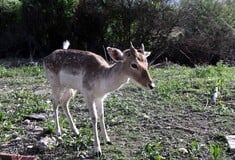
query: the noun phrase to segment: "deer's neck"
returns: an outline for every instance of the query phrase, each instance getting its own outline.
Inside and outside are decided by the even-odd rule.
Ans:
[[[122,63],[120,62],[117,63],[113,65],[112,65],[103,72],[103,79],[101,83],[103,85],[101,85],[104,90],[106,93],[110,92],[119,88],[124,84],[128,82],[129,78],[125,73],[125,70]]]

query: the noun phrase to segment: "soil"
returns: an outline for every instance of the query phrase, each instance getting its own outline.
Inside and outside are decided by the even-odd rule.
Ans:
[[[194,159],[209,160],[211,157],[208,149],[210,145],[216,143],[221,144],[224,149],[224,159],[235,159],[234,154],[229,151],[224,135],[228,135],[235,134],[235,118],[234,113],[228,114],[216,114],[206,109],[202,111],[191,106],[183,107],[174,103],[165,105],[159,100],[157,90],[149,93],[138,88],[130,85],[109,95],[105,104],[105,114],[108,133],[112,141],[112,145],[102,144],[103,156],[99,159],[150,159],[148,153],[145,148],[149,144],[159,144],[157,150],[161,156],[167,159]],[[55,159],[98,159],[93,156],[92,147],[92,140],[86,134],[92,135],[91,129],[91,125],[87,109],[82,98],[78,95],[72,102],[71,113],[76,120],[76,124],[83,131],[82,135],[77,137],[72,134],[68,128],[63,128],[63,133],[62,140],[53,133],[51,133],[42,125],[42,121],[46,121],[53,118],[53,113],[52,109],[44,113],[48,117],[44,120],[30,119],[26,118],[16,124],[11,128],[12,132],[11,138],[5,142],[0,142],[0,152],[24,155],[32,155],[44,160]],[[36,94],[42,94],[50,96],[49,86],[46,83],[42,85],[37,84],[26,87],[26,90],[32,91]],[[235,110],[235,101],[231,98],[227,103]],[[197,150],[193,152],[193,141],[198,143]],[[1,83],[1,91],[7,91],[6,85]],[[22,135],[14,134],[14,130],[19,130],[23,131]],[[181,153],[180,148],[184,148],[188,153]],[[205,107],[215,107],[215,105],[208,105],[205,101]],[[60,112],[60,116],[66,119],[64,115]],[[47,142],[42,140],[47,136]],[[78,139],[86,138],[84,141]]]

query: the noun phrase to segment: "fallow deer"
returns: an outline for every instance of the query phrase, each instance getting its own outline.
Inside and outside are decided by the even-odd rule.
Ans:
[[[143,43],[141,49],[135,49],[131,42],[130,48],[123,51],[116,48],[108,47],[107,48],[108,53],[115,63],[111,65],[100,56],[92,52],[72,49],[68,49],[68,42],[64,44],[64,48],[55,50],[51,54],[44,58],[43,63],[47,78],[52,88],[54,117],[56,125],[56,131],[58,135],[61,135],[61,131],[58,118],[58,109],[61,105],[69,121],[70,127],[75,134],[79,134],[78,130],[71,116],[69,109],[69,103],[72,97],[74,97],[78,90],[84,97],[89,110],[92,122],[94,137],[94,149],[96,156],[100,156],[102,152],[101,153],[100,141],[98,135],[97,123],[100,122],[101,132],[108,144],[111,143],[105,127],[103,102],[107,94],[119,88],[131,79],[133,80],[145,88],[149,89],[153,89],[155,86],[148,70],[148,63],[146,58],[150,55],[150,52],[145,52]]]

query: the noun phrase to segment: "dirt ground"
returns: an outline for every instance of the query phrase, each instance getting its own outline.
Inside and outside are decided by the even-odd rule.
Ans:
[[[218,159],[235,159],[235,156],[229,149],[224,135],[235,134],[235,117],[234,113],[235,107],[234,91],[231,95],[226,97],[226,105],[230,110],[220,109],[209,100],[200,96],[197,97],[200,103],[190,103],[183,100],[192,94],[191,91],[180,91],[182,99],[171,97],[170,101],[163,96],[156,90],[148,92],[130,84],[125,87],[109,95],[105,103],[105,115],[108,132],[113,145],[102,144],[103,156],[99,159],[179,159],[186,160],[191,159],[206,160],[215,159],[216,153],[213,157],[213,147],[221,149],[221,152],[218,151]],[[93,140],[93,135],[87,109],[82,98],[79,94],[71,103],[71,112],[76,124],[80,130],[80,135],[76,136],[70,131],[66,117],[60,111],[61,121],[63,128],[63,133],[62,138],[58,138],[54,132],[54,125],[49,86],[42,76],[43,83],[17,84],[9,85],[9,83],[14,77],[8,78],[1,78],[0,85],[1,98],[7,95],[12,96],[14,92],[21,93],[22,89],[26,92],[32,93],[33,97],[38,95],[42,97],[43,104],[48,104],[49,108],[45,107],[36,113],[45,117],[41,119],[27,117],[32,113],[23,114],[19,121],[17,121],[7,127],[2,125],[1,134],[9,134],[9,137],[0,141],[0,152],[27,155],[34,155],[40,159],[46,160],[51,159],[98,159],[93,156],[92,148]],[[8,113],[4,107],[4,99],[1,99],[0,106],[3,112],[11,115],[17,112]],[[8,122],[7,117],[0,122],[4,123]],[[15,103],[14,97],[7,97]],[[17,108],[15,104],[11,107]]]

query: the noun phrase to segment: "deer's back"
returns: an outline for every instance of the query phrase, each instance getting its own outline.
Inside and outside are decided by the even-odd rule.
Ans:
[[[98,71],[102,68],[107,67],[109,67],[109,64],[100,56],[94,53],[87,51],[77,50],[69,49],[67,50],[61,49],[57,50],[56,50],[46,57],[44,59],[44,64],[46,68],[53,72],[57,74],[61,71],[65,71],[69,73],[76,74],[76,72],[80,72],[80,70],[89,70],[94,72]]]

